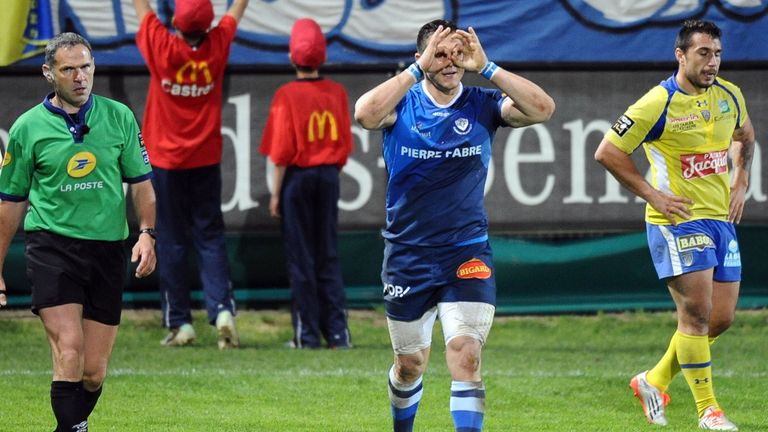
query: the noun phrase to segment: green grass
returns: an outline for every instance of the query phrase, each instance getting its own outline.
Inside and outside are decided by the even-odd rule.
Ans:
[[[246,311],[237,316],[243,347],[237,351],[218,352],[214,334],[199,312],[195,316],[198,339],[194,347],[169,349],[158,345],[165,332],[159,326],[160,316],[158,311],[126,311],[102,397],[90,421],[92,431],[391,431],[390,411],[386,395],[386,375],[392,356],[382,311],[351,313],[350,322],[355,349],[344,351],[299,351],[282,348],[291,335],[289,314],[284,311]],[[653,365],[664,350],[675,325],[673,313],[634,313],[620,315],[521,317],[498,317],[482,357],[487,395],[485,431],[651,431],[660,429],[646,424],[639,405],[627,386],[630,376]],[[28,431],[53,430],[54,420],[49,406],[50,354],[41,324],[30,313],[0,312],[0,431]],[[768,372],[768,311],[740,311],[732,329],[713,346],[716,395],[731,419],[745,431],[768,430],[765,383]],[[416,421],[416,431],[453,431],[448,406],[450,378],[444,364],[439,323],[436,328],[432,361],[424,380],[425,391]],[[694,403],[683,379],[679,376],[669,389],[673,399],[667,410],[670,424],[663,431],[697,431]]]

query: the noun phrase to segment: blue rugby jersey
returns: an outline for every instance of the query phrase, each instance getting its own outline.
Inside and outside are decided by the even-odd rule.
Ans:
[[[383,234],[386,239],[398,243],[419,246],[464,245],[487,240],[487,220],[483,204],[484,187],[491,156],[491,145],[497,128],[506,125],[501,118],[502,93],[496,89],[462,86],[456,98],[446,106],[439,105],[430,97],[423,82],[412,87],[396,107],[397,120],[391,127],[384,129],[383,153],[388,173],[386,200],[386,227]]]

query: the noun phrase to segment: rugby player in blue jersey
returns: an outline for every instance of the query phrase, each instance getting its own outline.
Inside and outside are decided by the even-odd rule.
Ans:
[[[440,318],[444,334],[447,365],[452,377],[450,407],[456,430],[477,431],[482,430],[485,394],[481,376],[481,350],[489,333],[495,310],[495,281],[483,202],[483,192],[491,155],[491,145],[497,128],[505,126],[521,127],[549,120],[556,104],[539,86],[488,61],[474,29],[460,30],[451,22],[436,20],[424,25],[418,33],[416,60],[409,68],[366,93],[355,104],[355,118],[365,129],[382,129],[384,136],[383,151],[388,173],[386,204],[385,250],[382,277],[389,331],[394,353],[394,363],[389,373],[389,391],[395,432],[411,431],[422,392],[422,379],[430,354],[432,328],[436,318]],[[480,73],[497,88],[464,87],[461,81],[465,72]]]

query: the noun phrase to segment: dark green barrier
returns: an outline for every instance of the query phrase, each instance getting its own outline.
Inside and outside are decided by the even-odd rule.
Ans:
[[[637,309],[672,309],[673,305],[663,282],[657,279],[649,256],[644,233],[634,233],[579,240],[535,241],[495,236],[490,239],[493,247],[498,291],[498,312],[502,314],[586,312]],[[232,234],[227,239],[235,296],[241,307],[272,307],[284,305],[290,300],[281,238],[276,234]],[[344,232],[340,237],[340,255],[350,307],[374,307],[381,304],[380,274],[383,244],[379,232]],[[744,272],[739,306],[743,308],[768,307],[768,227],[743,227],[738,227]],[[12,244],[5,265],[5,277],[10,293],[10,305],[25,308],[30,303],[29,290],[24,271],[23,240],[18,236]],[[124,299],[127,307],[159,307],[159,295],[156,288],[156,276],[143,280],[129,279]],[[193,297],[199,304],[203,297],[196,277],[192,277]]]

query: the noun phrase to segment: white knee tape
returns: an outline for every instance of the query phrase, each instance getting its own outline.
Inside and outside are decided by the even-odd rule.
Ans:
[[[435,307],[426,312],[422,317],[414,321],[407,322],[403,321],[399,321],[387,318],[388,326],[393,349],[396,354],[412,354],[430,347],[432,340],[432,331],[437,314],[437,308]]]
[[[492,324],[495,312],[495,307],[490,304],[478,302],[447,302],[438,304],[438,312],[443,330],[444,338],[446,346],[453,338],[460,336],[468,336],[478,340],[481,344],[485,344]]]

